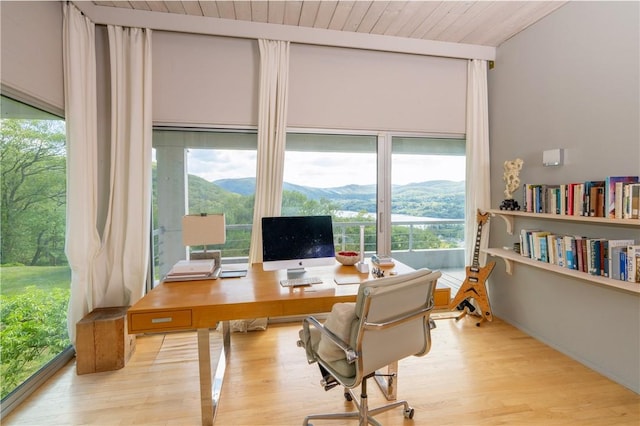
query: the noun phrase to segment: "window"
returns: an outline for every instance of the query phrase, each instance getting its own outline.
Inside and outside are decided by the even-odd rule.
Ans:
[[[360,250],[360,226],[364,226],[364,252],[375,253],[377,244],[376,224],[377,136],[364,135],[289,133],[287,137],[285,159],[282,215],[315,215],[328,214],[333,216],[336,250]]]
[[[328,214],[334,217],[334,235],[337,250],[360,250],[360,225],[365,227],[365,253],[390,252],[397,259],[415,268],[459,269],[464,267],[464,231],[465,143],[463,138],[394,135],[387,133],[375,134],[359,132],[313,132],[300,129],[287,134],[285,158],[282,215],[307,215]],[[219,247],[226,262],[246,262],[252,229],[255,182],[257,137],[256,132],[206,129],[179,129],[159,128],[154,131],[154,256],[157,280],[166,273],[176,261],[185,257],[185,251],[181,238],[181,216],[186,213],[225,213],[227,222],[227,243]]]
[[[227,130],[156,128],[153,138],[154,153],[153,172],[153,243],[154,277],[156,282],[167,273],[178,260],[185,258],[186,254],[182,240],[181,223],[183,214],[225,213],[227,233],[225,245],[207,247],[213,249],[220,249],[226,262],[246,260],[249,250],[255,190],[257,136],[255,132]]]
[[[391,139],[391,251],[396,258],[415,268],[428,267],[434,269],[464,269],[464,258],[465,175],[466,166],[465,149],[465,140],[460,138],[449,138],[394,136]]]
[[[0,344],[2,348],[1,385],[3,411],[36,381],[40,381],[73,355],[67,332],[67,308],[70,290],[70,271],[64,251],[66,218],[66,167],[65,122],[60,118],[5,97],[1,97],[2,117],[0,131],[0,166],[2,183],[0,272],[2,277],[0,296],[1,321],[0,328]]]

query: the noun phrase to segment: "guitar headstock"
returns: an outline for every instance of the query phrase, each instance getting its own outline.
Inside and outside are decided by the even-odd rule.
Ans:
[[[478,209],[477,212],[477,217],[476,219],[479,225],[484,225],[488,220],[490,215],[489,212],[482,213],[480,209]]]

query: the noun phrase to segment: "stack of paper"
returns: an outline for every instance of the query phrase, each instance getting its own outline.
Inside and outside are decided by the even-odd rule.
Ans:
[[[201,259],[197,260],[182,260],[176,263],[171,270],[165,277],[164,281],[183,281],[207,279],[213,279],[218,277],[219,273],[219,268],[216,268],[215,259]]]

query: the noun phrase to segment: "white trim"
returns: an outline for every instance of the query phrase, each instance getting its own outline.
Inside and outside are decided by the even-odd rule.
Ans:
[[[496,60],[496,47],[428,40],[333,30],[234,20],[206,17],[101,6],[96,5],[92,2],[75,0],[71,2],[96,24],[129,26],[159,30],[254,39],[266,39],[288,41],[296,43],[403,53],[465,59],[473,59]]]

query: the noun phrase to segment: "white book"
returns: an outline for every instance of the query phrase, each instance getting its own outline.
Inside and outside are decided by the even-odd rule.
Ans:
[[[169,275],[207,274],[211,274],[214,270],[215,266],[215,259],[199,259],[195,260],[182,260],[176,263],[170,271]]]
[[[608,248],[605,260],[608,264],[609,276],[614,279],[620,279],[619,250],[620,247],[626,247],[630,245],[634,245],[636,241],[628,239],[622,239],[618,240],[608,240]]]

